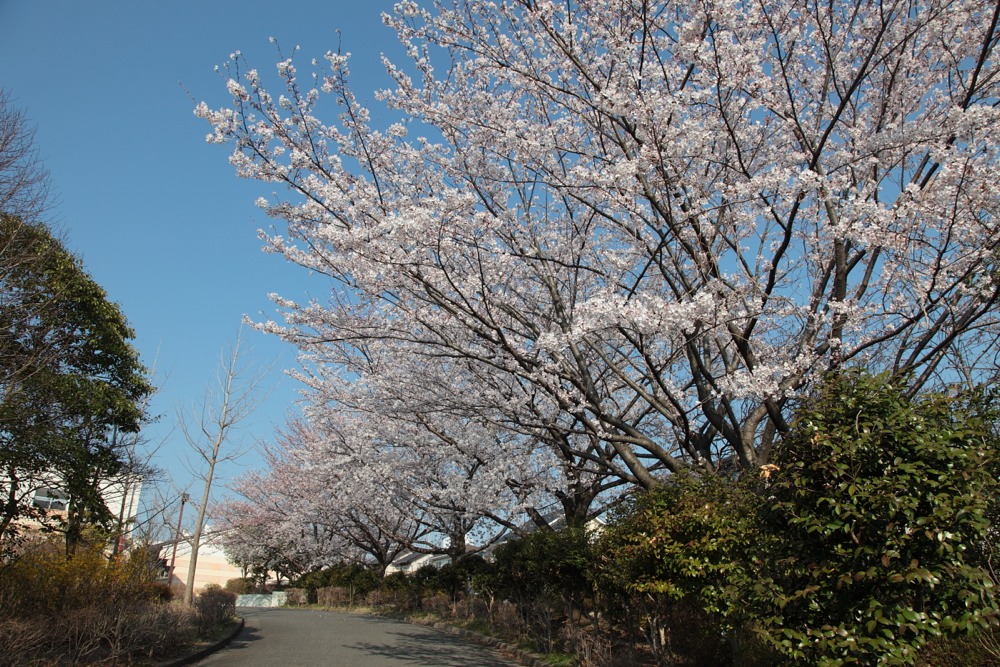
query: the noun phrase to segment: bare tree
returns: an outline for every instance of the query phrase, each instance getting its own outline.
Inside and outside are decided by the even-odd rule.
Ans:
[[[199,410],[196,424],[182,413],[179,417],[181,431],[197,457],[200,470],[195,472],[203,482],[201,500],[193,503],[197,510],[194,529],[190,542],[191,556],[183,602],[191,604],[197,561],[218,463],[235,459],[245,453],[244,449],[230,447],[234,432],[247,419],[266,397],[266,393],[261,391],[267,369],[251,369],[241,357],[243,340],[241,331],[232,345],[223,353],[215,385],[209,388]]]
[[[34,223],[40,222],[49,200],[49,174],[39,159],[34,142],[34,132],[23,111],[14,107],[7,91],[0,89],[0,304],[3,330],[0,334],[0,389],[4,392],[20,381],[36,367],[46,362],[58,346],[50,343],[53,337],[50,333],[32,336],[33,346],[17,342],[13,333],[30,330],[49,301],[42,299],[29,305],[25,296],[33,297],[38,290],[26,290],[23,285],[12,286],[17,276],[34,269],[55,246],[47,237],[40,242]]]
[[[0,89],[0,213],[28,222],[36,222],[47,208],[49,200],[49,175],[39,159],[34,143],[34,130],[30,126],[23,111],[13,107],[8,91]]]

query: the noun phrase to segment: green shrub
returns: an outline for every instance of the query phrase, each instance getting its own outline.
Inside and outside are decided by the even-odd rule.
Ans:
[[[341,588],[345,590],[348,598],[347,602],[338,604],[352,604],[365,598],[369,592],[379,588],[380,580],[378,574],[372,569],[356,563],[347,564],[343,563],[308,573],[291,582],[293,587],[309,589],[309,599],[315,599],[320,604],[329,604],[319,599],[319,591],[324,588]],[[330,600],[332,594],[326,594],[325,599]]]
[[[680,660],[687,664],[727,664],[732,647],[741,645],[749,618],[741,594],[753,577],[751,551],[765,548],[754,516],[760,501],[746,481],[721,478],[714,475],[674,475],[664,487],[636,493],[613,516],[597,544],[599,570],[597,574],[606,615],[624,625],[634,637],[638,629],[660,661]]]
[[[411,575],[404,572],[396,572],[384,577],[380,585],[378,599],[380,604],[393,606],[400,611],[412,611],[419,607],[422,594],[422,588]]]
[[[257,582],[254,578],[241,577],[227,580],[223,589],[237,595],[243,595],[253,593],[257,591]]]
[[[593,560],[592,544],[585,528],[571,527],[556,531],[540,530],[521,538],[510,540],[496,549],[494,563],[473,576],[473,588],[493,605],[500,600],[509,600],[515,604],[532,639],[547,653],[555,650],[563,623],[581,614],[594,589],[590,574]]]
[[[833,376],[797,414],[792,432],[780,443],[773,460],[778,469],[773,477],[762,527],[774,536],[755,596],[764,636],[787,657],[819,665],[911,663],[928,639],[944,634],[976,632],[994,623],[998,612],[991,579],[977,554],[987,535],[987,514],[996,490],[996,480],[990,469],[998,447],[991,425],[976,404],[937,394],[910,399],[898,383],[859,372]]]
[[[593,591],[590,572],[594,555],[588,534],[583,528],[566,528],[557,531],[540,530],[523,537],[508,541],[496,549],[492,566],[474,575],[473,580],[475,589],[491,598],[505,598],[526,603],[530,600],[545,599],[559,601],[567,607],[579,603]]]
[[[491,566],[480,555],[471,555],[454,564],[450,563],[438,568],[427,566],[418,570],[417,576],[418,580],[422,572],[427,573],[426,584],[437,592],[444,593],[451,597],[452,601],[456,601],[466,592],[475,576],[491,570]]]
[[[724,655],[695,657],[690,651],[725,636],[741,664],[773,665],[791,662],[815,665],[910,664],[921,654],[943,665],[962,659],[975,666],[984,651],[952,651],[959,639],[942,639],[920,651],[930,638],[982,632],[971,640],[981,647],[999,613],[988,568],[997,531],[989,532],[990,518],[1000,516],[997,500],[997,418],[989,397],[932,395],[910,398],[896,382],[852,372],[833,376],[798,410],[791,432],[776,445],[771,464],[739,479],[674,475],[664,487],[635,495],[613,518],[598,545],[598,577],[604,619],[616,619],[632,632],[641,629],[660,660],[723,662]]]
[[[679,474],[672,477],[667,485],[653,490],[637,492],[612,518],[598,543],[602,583],[631,592],[659,596],[672,600],[690,599],[707,612],[723,618],[740,617],[742,606],[738,589],[751,577],[748,556],[752,547],[761,548],[760,540],[754,515],[760,501],[746,482],[707,475],[700,477]]]
[[[378,597],[386,604],[391,604],[403,611],[413,611],[424,607],[423,600],[438,595],[447,595],[454,577],[447,573],[443,579],[440,570],[432,565],[424,565],[412,573],[398,572],[386,576],[381,580],[379,590],[384,594]]]

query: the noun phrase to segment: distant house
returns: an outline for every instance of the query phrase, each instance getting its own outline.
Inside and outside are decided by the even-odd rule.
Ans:
[[[32,502],[33,507],[45,510],[47,513],[56,512],[64,512],[67,508],[69,497],[67,493],[55,487],[43,487],[34,491]]]
[[[410,574],[427,565],[440,568],[451,563],[451,559],[449,556],[440,554],[426,554],[407,551],[402,554],[387,567],[385,573],[387,575],[393,574],[399,572]]]
[[[121,547],[126,543],[135,527],[135,519],[138,512],[140,495],[143,483],[142,478],[134,475],[106,480],[99,490],[103,500],[120,531],[119,538]],[[53,474],[34,488],[26,487],[21,492],[29,494],[31,507],[44,511],[46,523],[65,517],[71,501],[69,494],[65,491],[59,476]],[[28,531],[41,529],[43,525],[42,521],[30,518],[25,518],[19,522]],[[0,487],[5,486],[4,482],[0,479]]]

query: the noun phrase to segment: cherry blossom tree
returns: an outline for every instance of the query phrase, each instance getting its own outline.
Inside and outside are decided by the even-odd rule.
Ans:
[[[228,560],[242,569],[244,578],[255,579],[259,585],[263,585],[272,571],[277,579],[292,578],[308,570],[313,553],[302,549],[301,541],[287,539],[284,532],[268,522],[256,511],[260,508],[248,503],[230,501],[221,506],[219,517],[225,527],[215,538],[216,543],[222,546]]]
[[[596,500],[622,484],[623,469],[614,463],[614,450],[577,424],[567,423],[568,416],[515,379],[468,361],[420,354],[419,348],[384,338],[365,341],[363,348],[335,343],[319,346],[308,355],[312,373],[301,372],[298,377],[316,390],[314,406],[336,409],[345,407],[371,415],[364,423],[376,426],[369,436],[373,441],[383,439],[384,424],[392,423],[402,430],[387,437],[409,444],[422,443],[422,450],[413,454],[417,458],[430,456],[433,461],[416,466],[421,471],[440,470],[442,465],[465,469],[469,475],[479,475],[478,487],[486,476],[493,491],[486,492],[473,514],[481,514],[514,531],[520,527],[521,511],[529,513],[539,525],[547,525],[538,509],[561,503],[567,523],[581,525],[602,509]],[[455,479],[461,499],[469,499],[468,483]],[[507,508],[507,517],[488,508]]]
[[[661,471],[764,463],[775,434],[785,432],[790,404],[827,369],[853,364],[907,378],[910,390],[952,381],[982,382],[995,375],[997,342],[998,68],[995,56],[1000,5],[982,0],[807,3],[800,0],[625,0],[609,3],[459,0],[426,6],[403,0],[385,20],[408,50],[408,63],[385,63],[395,87],[378,94],[388,121],[377,127],[348,84],[348,54],[327,53],[325,70],[302,82],[291,58],[277,63],[280,95],[238,55],[229,64],[231,107],[215,110],[202,103],[195,112],[214,126],[208,141],[232,144],[236,173],[285,188],[258,203],[288,229],[267,237],[268,249],[333,280],[330,300],[303,304],[277,298],[287,322],[265,324],[347,379],[371,347],[390,340],[408,355],[407,370],[448,358],[461,373],[430,391],[441,402],[481,406],[471,417],[532,434],[557,457],[588,462],[601,475],[653,487]],[[380,377],[403,377],[400,369],[380,368]],[[327,99],[340,110],[322,121]]]
[[[520,437],[490,424],[479,424],[447,414],[428,411],[435,401],[421,405],[402,402],[408,392],[372,394],[373,388],[358,382],[344,384],[333,409],[318,409],[332,400],[330,394],[312,397],[307,412],[315,418],[291,420],[273,446],[267,449],[265,470],[244,476],[236,488],[243,499],[225,506],[227,541],[234,553],[271,554],[269,545],[276,540],[311,569],[337,561],[355,561],[375,566],[382,572],[405,550],[431,554],[446,554],[456,561],[487,547],[508,530],[523,530],[526,513],[547,527],[544,516],[557,501],[559,489],[568,486],[547,451],[522,438],[520,446],[504,440]],[[328,392],[338,383],[316,382]],[[500,450],[510,453],[521,452],[501,459],[494,455]]]
[[[315,569],[344,561],[375,565],[383,571],[415,538],[421,527],[408,514],[399,510],[400,503],[389,493],[377,476],[356,474],[354,462],[318,437],[316,431],[299,418],[290,421],[275,443],[265,451],[266,470],[244,475],[234,488],[243,499],[226,502],[222,511],[226,524],[235,535],[230,539],[234,552],[253,550],[244,543],[259,541],[260,534],[266,535],[265,543],[280,540],[285,551],[294,552],[305,569]]]
[[[485,548],[521,510],[526,494],[509,480],[525,478],[518,457],[507,460],[495,458],[497,430],[446,415],[410,410],[390,410],[385,395],[375,401],[383,409],[377,412],[371,405],[372,396],[360,397],[360,385],[355,385],[355,396],[338,401],[336,414],[320,412],[313,424],[317,446],[311,453],[310,472],[319,477],[320,485],[347,506],[339,513],[349,520],[341,529],[352,535],[361,531],[361,540],[353,536],[354,543],[372,542],[371,536],[383,534],[411,550],[423,553],[444,553],[457,561],[473,550]],[[374,549],[368,549],[380,566],[388,565]]]

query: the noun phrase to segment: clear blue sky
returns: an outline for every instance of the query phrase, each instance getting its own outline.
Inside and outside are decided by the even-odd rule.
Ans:
[[[314,0],[296,3],[126,0],[0,0],[0,84],[36,126],[36,146],[52,177],[58,204],[50,217],[89,272],[120,306],[136,331],[136,345],[146,365],[156,367],[156,381],[161,387],[152,409],[163,418],[146,433],[153,442],[164,442],[157,462],[183,487],[186,473],[173,460],[186,446],[175,429],[176,411],[199,400],[214,377],[222,348],[234,339],[244,314],[259,320],[274,313],[266,294],[276,292],[292,298],[325,297],[330,285],[277,257],[262,254],[255,230],[276,224],[252,204],[257,196],[271,193],[269,185],[237,179],[227,161],[228,150],[203,142],[210,126],[192,116],[195,103],[204,100],[215,108],[227,104],[224,80],[213,70],[238,49],[261,71],[272,71],[278,56],[268,37],[275,36],[285,53],[300,45],[296,61],[304,74],[310,60],[338,47],[353,53],[351,71],[360,98],[373,104],[371,92],[387,84],[378,54],[400,54],[393,33],[381,24],[380,13],[391,9],[393,1]],[[268,439],[296,401],[298,386],[282,372],[295,364],[295,351],[273,338],[248,331],[253,364],[276,364],[268,383],[273,393],[242,435],[250,439]]]

